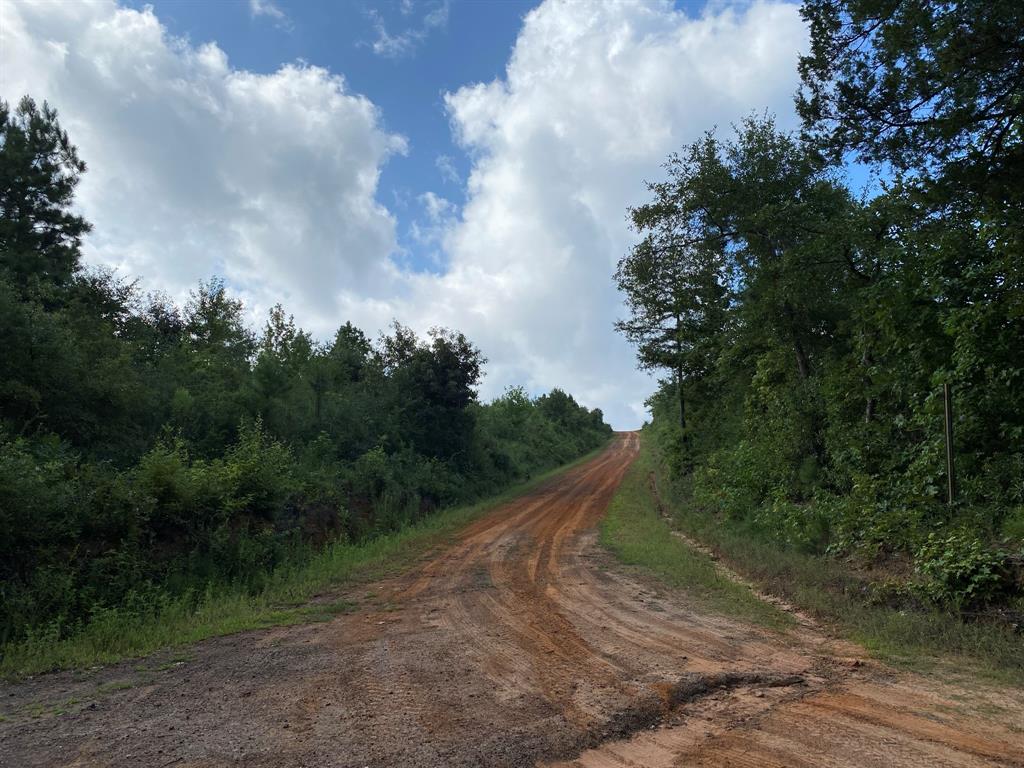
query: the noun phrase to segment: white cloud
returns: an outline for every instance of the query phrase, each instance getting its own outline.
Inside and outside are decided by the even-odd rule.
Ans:
[[[453,159],[449,155],[441,154],[435,158],[435,164],[440,174],[443,181],[458,184],[462,181],[455,166]]]
[[[457,220],[456,216],[457,210],[455,204],[443,197],[429,191],[419,196],[418,200],[422,208],[425,221],[421,218],[414,220],[411,226],[411,233],[414,239],[421,244],[434,245],[440,245],[449,231],[456,225]]]
[[[444,198],[439,196],[432,192],[427,192],[420,196],[420,200],[424,208],[429,219],[433,223],[438,223],[450,218],[455,209],[454,204]]]
[[[276,27],[285,31],[290,32],[295,28],[290,17],[277,5],[271,0],[249,0],[250,15],[254,19],[261,17],[265,17],[271,19]]]
[[[644,179],[658,178],[664,157],[715,124],[726,125],[753,110],[771,109],[791,121],[797,52],[805,46],[805,33],[796,5],[760,2],[737,9],[726,5],[695,19],[663,3],[547,2],[527,15],[503,79],[468,86],[445,96],[454,132],[473,160],[462,217],[444,236],[449,265],[444,276],[417,276],[411,305],[421,324],[442,322],[464,330],[483,347],[491,361],[484,393],[495,394],[509,382],[525,382],[534,390],[563,385],[590,406],[599,405],[619,427],[638,425],[650,379],[635,371],[634,352],[611,328],[623,311],[611,279],[616,262],[632,242],[625,218],[627,206],[645,200]]]
[[[442,269],[446,262],[444,253],[446,238],[453,229],[457,221],[457,208],[454,203],[430,191],[419,196],[418,200],[424,215],[413,220],[410,226],[410,236],[418,244],[421,255],[426,257],[436,272]]]
[[[447,26],[449,11],[449,0],[443,0],[439,3],[427,4],[427,9],[418,26],[409,27],[398,33],[393,34],[389,32],[383,16],[376,9],[369,9],[368,14],[373,23],[377,37],[371,44],[373,52],[385,58],[400,58],[412,54],[420,44],[424,42],[434,30],[442,29]],[[399,11],[403,17],[408,17],[414,12],[415,4],[410,0],[402,0]]]
[[[348,91],[343,78],[317,67],[294,63],[267,75],[232,69],[223,51],[213,44],[196,46],[168,34],[150,8],[136,12],[102,0],[90,3],[3,3],[0,7],[0,91],[10,100],[26,93],[53,103],[90,168],[79,189],[78,203],[96,230],[87,240],[86,259],[117,266],[124,274],[144,276],[144,286],[165,288],[179,297],[200,278],[220,273],[259,311],[278,300],[303,307],[304,321],[324,332],[339,322],[339,308],[357,294],[361,300],[392,292],[396,270],[388,256],[395,251],[395,221],[375,199],[380,168],[391,154],[405,152],[405,139],[385,132],[374,104]]]
[[[253,17],[266,16],[276,20],[279,22],[283,22],[287,20],[286,14],[271,0],[249,0],[250,13]]]

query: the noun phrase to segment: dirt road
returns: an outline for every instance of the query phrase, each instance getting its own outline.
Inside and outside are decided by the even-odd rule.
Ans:
[[[4,689],[0,702],[0,766],[520,766],[540,765],[605,766],[1024,766],[1024,695],[1020,691],[972,690],[888,670],[806,625],[788,634],[774,633],[699,610],[681,593],[666,591],[618,566],[596,546],[596,525],[638,448],[636,434],[621,434],[604,454],[479,519],[451,547],[406,575],[360,591],[360,608],[326,623],[248,633],[200,643],[183,659],[167,654],[86,674],[51,674]]]

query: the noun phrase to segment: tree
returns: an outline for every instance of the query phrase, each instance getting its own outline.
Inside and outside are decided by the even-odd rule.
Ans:
[[[181,382],[174,394],[171,405],[172,423],[183,430],[186,437],[193,441],[201,455],[213,455],[223,450],[235,440],[241,418],[253,411],[250,395],[252,389],[250,378],[256,343],[252,333],[244,323],[242,302],[229,296],[222,281],[214,279],[201,284],[191,295],[184,312],[184,333],[182,339],[185,364]]]
[[[783,353],[792,361],[789,371],[780,371],[801,394],[786,398],[795,422],[806,424],[799,442],[824,463],[823,422],[817,389],[818,364],[836,340],[858,256],[850,236],[851,224],[857,209],[845,187],[830,174],[817,153],[798,138],[777,129],[772,118],[749,118],[736,127],[734,136],[722,141],[710,133],[667,160],[665,181],[650,185],[654,200],[630,212],[636,229],[645,236],[620,264],[616,275],[632,316],[617,327],[638,345],[640,365],[673,370],[684,451],[688,450],[684,392],[714,373],[725,387],[751,378],[761,365],[776,369]],[[764,408],[778,410],[777,403]]]
[[[625,295],[630,318],[616,322],[615,328],[636,345],[639,364],[643,369],[667,369],[675,376],[679,424],[685,447],[688,443],[685,400],[685,382],[706,375],[713,356],[711,349],[724,321],[727,293],[723,283],[723,257],[713,242],[702,242],[689,230],[690,219],[681,208],[677,196],[678,188],[671,184],[649,184],[647,188],[656,194],[654,202],[630,210],[633,228],[646,236],[619,262],[615,278],[619,288]]]
[[[83,218],[71,212],[74,192],[86,167],[57,119],[57,112],[44,102],[41,109],[26,95],[12,112],[7,102],[0,100],[0,269],[23,294],[47,288],[67,285],[79,268],[81,238],[92,229]]]
[[[392,335],[381,337],[378,354],[392,389],[398,434],[410,441],[417,451],[431,457],[450,459],[466,455],[473,428],[473,416],[468,406],[476,402],[476,391],[485,359],[480,351],[461,333],[441,328],[431,329],[428,344],[421,341],[412,330],[395,322]]]
[[[361,379],[373,346],[364,333],[350,322],[347,322],[337,330],[333,341],[326,353],[331,362],[337,377],[341,380],[347,382],[355,382]]]
[[[13,111],[6,102],[0,101],[0,323],[0,345],[5,350],[0,363],[0,416],[17,435],[53,429],[77,446],[88,445],[104,458],[120,457],[137,450],[146,410],[127,340],[134,334],[135,285],[101,269],[83,270],[80,265],[81,239],[91,228],[83,218],[71,212],[77,185],[86,168],[58,121],[56,111],[46,103],[40,108],[26,96]]]

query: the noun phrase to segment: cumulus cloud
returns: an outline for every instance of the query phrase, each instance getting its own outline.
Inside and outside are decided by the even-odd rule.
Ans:
[[[164,287],[179,297],[201,277],[220,273],[259,310],[279,300],[303,306],[306,322],[323,331],[338,323],[339,308],[357,293],[361,301],[392,291],[396,271],[388,256],[395,250],[395,219],[375,198],[380,167],[392,154],[405,152],[406,140],[382,130],[377,109],[367,98],[350,92],[343,78],[319,67],[291,63],[268,75],[232,69],[224,52],[213,43],[197,46],[169,35],[149,7],[139,12],[104,1],[89,3],[3,3],[0,7],[1,91],[8,100],[27,92],[58,107],[62,121],[91,167],[79,188],[78,203],[96,230],[87,240],[86,259],[118,267],[124,274],[145,276],[144,285]]]
[[[432,192],[427,192],[420,196],[420,200],[425,210],[429,220],[433,223],[438,223],[443,221],[450,217],[455,207],[450,201]]]
[[[443,197],[429,191],[417,197],[422,213],[412,221],[409,229],[410,235],[417,244],[421,257],[425,257],[435,275],[444,268],[446,262],[444,253],[446,238],[455,226],[457,219],[457,208],[455,204]]]
[[[255,17],[260,16],[267,16],[279,20],[287,18],[284,12],[270,0],[249,0],[250,14]]]
[[[589,405],[600,405],[619,427],[637,425],[651,381],[635,369],[634,352],[611,328],[623,310],[611,279],[616,262],[632,242],[625,218],[627,207],[645,200],[644,179],[656,179],[665,156],[710,127],[730,123],[753,110],[772,109],[788,119],[796,84],[796,54],[805,44],[805,32],[795,5],[760,1],[740,8],[718,6],[694,18],[668,4],[553,1],[528,13],[503,78],[464,87],[445,97],[454,132],[473,160],[462,217],[446,232],[447,272],[439,277],[418,275],[411,308],[422,316],[464,329],[485,349],[491,361],[486,392],[491,395],[510,382],[522,381],[535,390],[564,385]]]

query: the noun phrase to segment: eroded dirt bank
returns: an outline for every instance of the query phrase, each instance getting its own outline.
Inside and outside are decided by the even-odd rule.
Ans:
[[[1,689],[0,766],[526,766],[538,764],[589,766],[945,766],[1024,765],[1023,694],[1018,691],[974,691],[893,672],[861,658],[855,646],[831,641],[807,625],[785,636],[700,611],[679,593],[665,592],[619,568],[596,546],[595,526],[638,448],[637,435],[621,434],[604,454],[473,523],[454,545],[403,577],[360,590],[358,610],[325,623],[248,633],[201,643],[182,656],[169,653],[87,674],[59,673]]]

